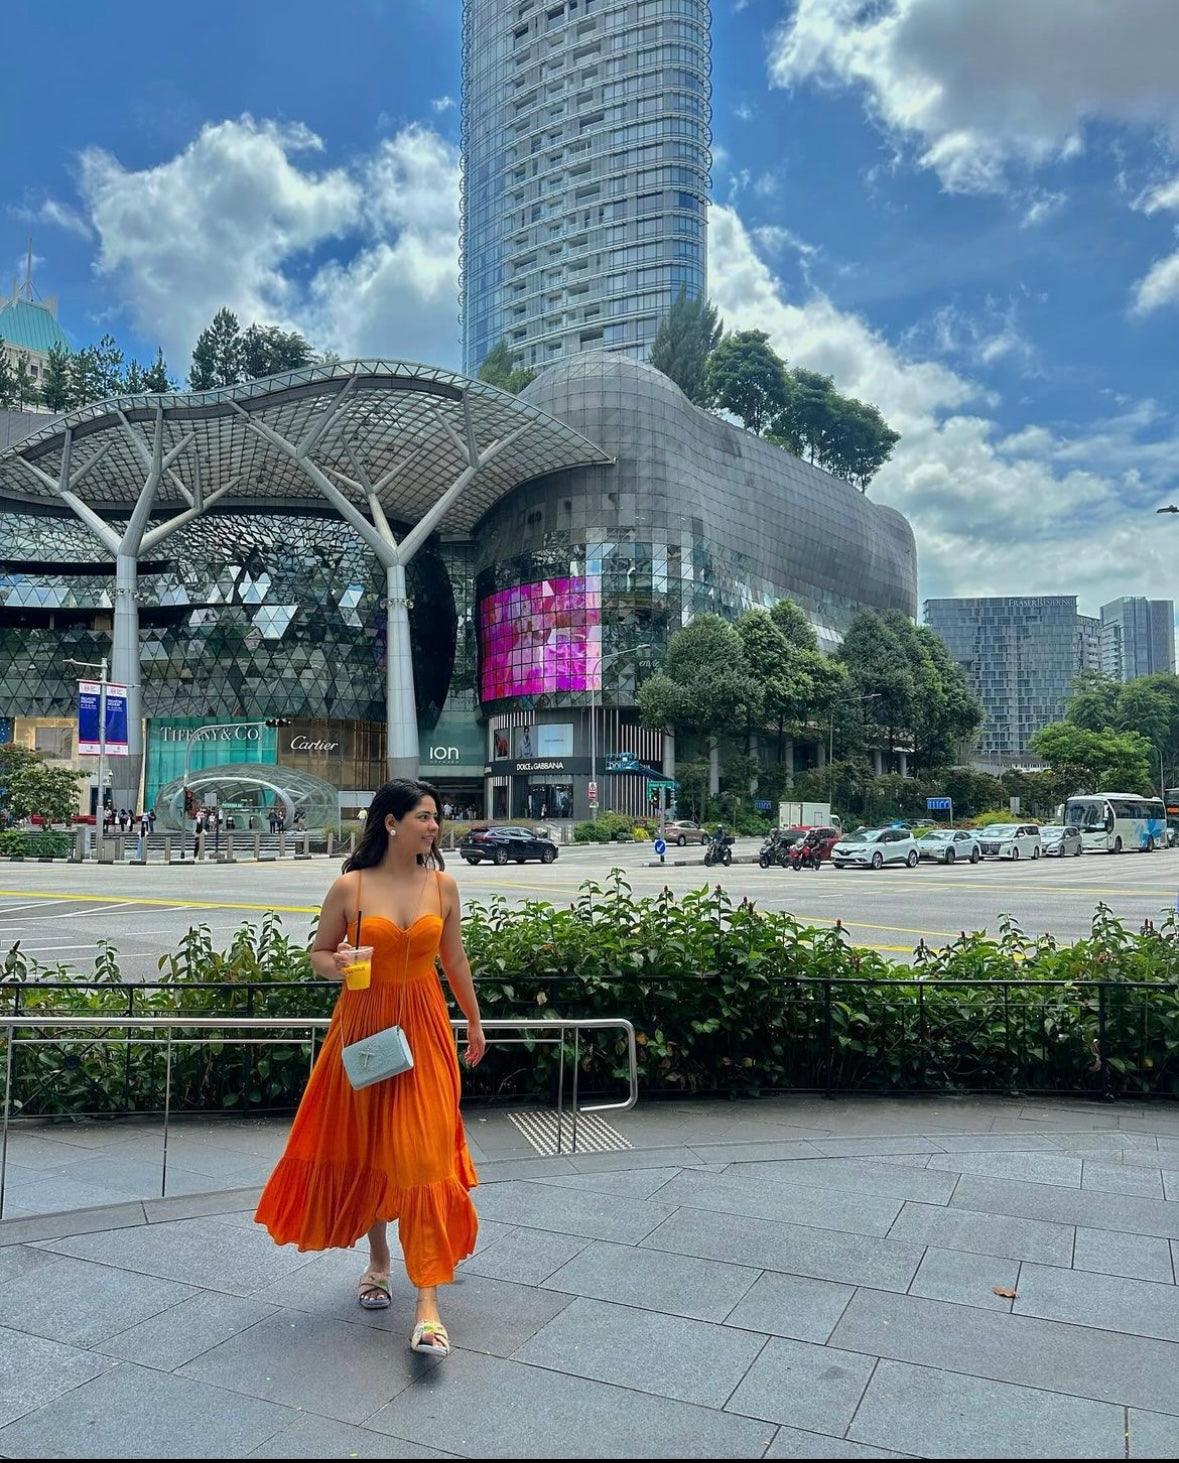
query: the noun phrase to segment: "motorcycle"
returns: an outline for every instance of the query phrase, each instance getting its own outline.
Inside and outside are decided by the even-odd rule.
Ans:
[[[817,870],[821,867],[822,859],[822,851],[819,843],[811,843],[804,840],[795,845],[790,851],[789,858],[790,867],[794,870],[807,869]]]
[[[729,867],[732,859],[731,846],[734,841],[732,836],[725,834],[722,830],[718,830],[714,835],[706,847],[704,857],[704,866],[714,866],[718,864]]]
[[[761,868],[768,869],[772,864],[776,864],[780,867],[786,867],[788,862],[790,845],[786,840],[782,830],[776,828],[768,834],[764,841],[758,857],[758,861]]]

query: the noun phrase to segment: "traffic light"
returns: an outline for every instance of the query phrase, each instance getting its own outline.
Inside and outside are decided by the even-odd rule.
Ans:
[[[269,728],[277,728],[289,726],[292,719],[284,717],[266,718],[265,725]]]

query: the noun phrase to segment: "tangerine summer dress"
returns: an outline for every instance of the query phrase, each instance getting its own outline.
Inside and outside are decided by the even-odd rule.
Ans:
[[[362,942],[374,946],[371,985],[355,992],[343,987],[280,1159],[265,1187],[254,1217],[279,1244],[295,1243],[300,1251],[350,1247],[378,1221],[397,1221],[409,1280],[416,1288],[451,1283],[457,1262],[474,1253],[478,1219],[468,1191],[478,1183],[460,1115],[460,1072],[448,1012],[435,963],[444,922],[440,913],[423,913],[407,929],[384,917],[363,916]],[[413,1069],[360,1090],[353,1089],[343,1067],[342,1047],[394,1024],[403,1027],[415,1062]],[[434,890],[441,910],[441,893],[435,874]]]

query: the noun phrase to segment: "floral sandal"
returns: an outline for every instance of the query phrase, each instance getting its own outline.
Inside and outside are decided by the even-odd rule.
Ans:
[[[360,1278],[358,1285],[358,1301],[361,1308],[368,1310],[387,1309],[391,1304],[391,1288],[389,1276],[375,1271],[370,1268]]]
[[[444,1357],[449,1355],[451,1350],[447,1330],[440,1321],[427,1321],[420,1322],[415,1326],[411,1340],[411,1351],[422,1354],[432,1354]]]

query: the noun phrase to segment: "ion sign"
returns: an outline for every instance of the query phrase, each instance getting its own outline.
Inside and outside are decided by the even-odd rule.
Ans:
[[[99,709],[102,691],[101,683],[93,681],[79,681],[78,754],[98,756],[101,752],[99,722]],[[128,756],[127,686],[109,682],[106,687],[106,754],[116,756]]]

